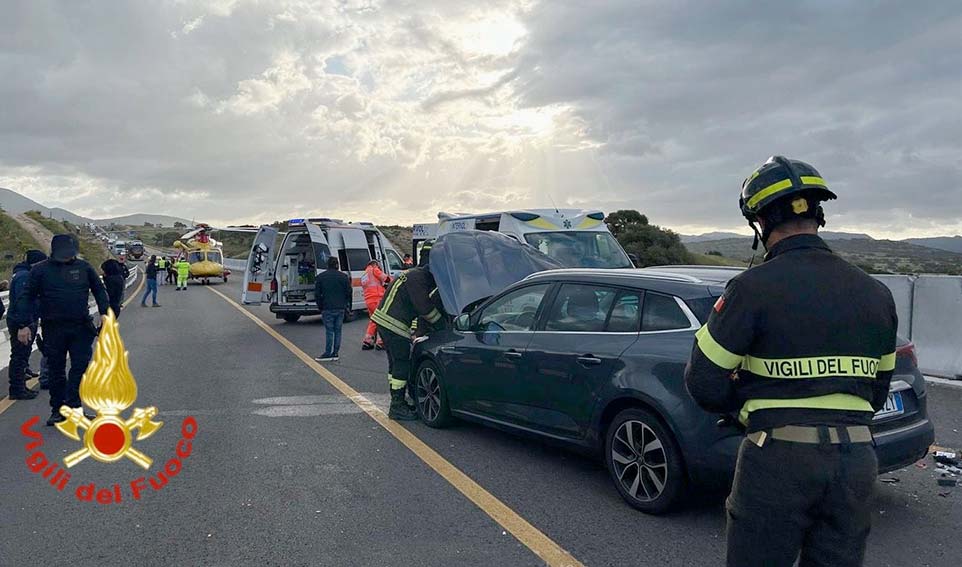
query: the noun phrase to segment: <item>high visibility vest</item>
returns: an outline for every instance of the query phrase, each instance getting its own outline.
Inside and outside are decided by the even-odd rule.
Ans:
[[[385,293],[384,284],[388,277],[382,272],[378,266],[372,265],[366,269],[364,275],[360,278],[360,282],[365,298],[380,298]]]

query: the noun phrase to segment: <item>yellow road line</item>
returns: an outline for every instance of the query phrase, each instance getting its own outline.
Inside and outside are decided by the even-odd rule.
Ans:
[[[142,269],[141,271],[140,281],[135,290],[122,304],[122,308],[126,308],[131,301],[136,298],[142,288],[143,288],[146,276]],[[3,413],[17,401],[5,396],[4,398],[0,399],[0,414]],[[34,388],[39,382],[38,378],[32,378],[26,382],[27,387]],[[11,340],[16,340],[16,337],[11,337]]]
[[[369,400],[327,369],[319,364],[310,356],[282,335],[237,303],[216,289],[208,287],[209,291],[215,293],[247,317],[291,352],[316,373],[353,402],[369,416],[460,492],[550,566],[563,567],[584,567],[581,563],[556,543],[409,431],[392,420]]]
[[[139,279],[140,280],[133,293],[132,293],[123,301],[122,305],[122,309],[126,308],[139,294],[140,290],[143,288],[146,278],[146,274],[143,270],[139,270],[141,274]]]

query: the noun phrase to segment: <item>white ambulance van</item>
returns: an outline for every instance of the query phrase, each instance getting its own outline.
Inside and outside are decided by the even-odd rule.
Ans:
[[[261,226],[254,239],[248,261],[242,294],[242,303],[256,305],[269,302],[271,312],[288,322],[296,322],[301,316],[320,314],[315,302],[314,285],[316,275],[326,269],[329,257],[338,257],[340,269],[351,276],[353,291],[352,313],[366,309],[359,281],[371,259],[378,261],[384,271],[394,277],[403,269],[400,255],[382,232],[369,222],[346,223],[337,219],[323,218],[291,219],[286,233],[270,226]]]
[[[568,267],[621,268],[632,268],[633,264],[628,255],[610,232],[604,221],[605,215],[602,211],[571,209],[531,209],[478,214],[454,213],[438,213],[439,223],[415,225],[413,235],[413,252],[416,259],[423,242],[450,232],[469,230],[487,230],[500,232],[537,249]]]

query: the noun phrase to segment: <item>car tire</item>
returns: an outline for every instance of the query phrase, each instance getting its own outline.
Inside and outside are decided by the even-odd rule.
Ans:
[[[415,376],[415,401],[418,415],[423,423],[433,428],[443,428],[449,426],[452,420],[447,396],[440,369],[434,362],[426,361],[419,366]]]
[[[283,315],[283,320],[288,323],[295,323],[299,320],[301,316],[297,314],[287,314]]]
[[[666,426],[652,412],[639,408],[629,408],[617,414],[606,431],[605,460],[609,474],[616,488],[626,502],[640,511],[656,515],[668,512],[677,502],[684,491],[687,480],[682,454],[674,437]]]

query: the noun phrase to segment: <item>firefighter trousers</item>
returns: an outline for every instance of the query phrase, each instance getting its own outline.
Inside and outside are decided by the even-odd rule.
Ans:
[[[862,565],[866,541],[871,527],[871,508],[877,471],[877,459],[871,443],[845,444],[810,444],[769,440],[761,447],[746,438],[741,444],[732,491],[727,501],[727,566],[791,567],[800,554],[799,567],[829,566],[844,567]]]
[[[408,385],[412,369],[411,360],[411,341],[386,329],[379,331],[384,343],[388,358],[388,377],[391,390],[405,389]]]

